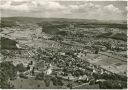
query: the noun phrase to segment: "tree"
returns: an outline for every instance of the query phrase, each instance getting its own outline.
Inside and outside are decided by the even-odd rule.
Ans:
[[[46,76],[44,80],[46,88],[47,87],[51,86],[50,85],[50,77],[48,77]]]
[[[57,83],[57,79],[58,78],[54,77],[50,80],[52,80],[54,86],[55,86],[59,85]]]
[[[9,79],[15,79],[17,71],[16,72],[16,67],[14,66],[12,62],[6,61],[1,63],[0,64],[0,88],[11,88],[10,84],[8,82]]]
[[[41,73],[35,76],[37,77],[34,79],[39,80],[44,80],[44,73],[43,72]]]
[[[127,88],[127,82],[116,80],[107,80],[102,82],[100,82],[102,81],[98,82],[101,89],[120,89]]]
[[[70,83],[66,86],[71,89],[72,89],[72,84]]]
[[[24,66],[21,62],[19,65],[18,63],[16,67],[17,71],[22,72],[26,71],[28,69],[25,67]]]

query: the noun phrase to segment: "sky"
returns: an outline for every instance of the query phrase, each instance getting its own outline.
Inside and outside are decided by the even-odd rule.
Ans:
[[[30,17],[47,18],[72,18],[85,19],[89,19],[106,20],[126,20],[127,18],[127,2],[123,1],[65,1],[59,1],[41,0],[0,0],[0,16],[3,17],[13,17],[17,16]]]

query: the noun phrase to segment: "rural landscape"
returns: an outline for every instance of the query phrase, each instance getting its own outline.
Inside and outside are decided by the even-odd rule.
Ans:
[[[63,1],[27,0],[1,0],[0,3],[0,41],[0,88],[3,89],[127,89],[127,19],[127,2],[123,1],[87,1],[89,2],[81,1]]]

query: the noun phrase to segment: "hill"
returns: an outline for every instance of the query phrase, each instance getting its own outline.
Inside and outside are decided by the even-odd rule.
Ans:
[[[102,20],[88,19],[75,19],[61,18],[42,18],[28,17],[2,17],[1,19],[1,23],[4,21],[10,21],[14,22],[15,21],[20,22],[25,24],[28,23],[33,23],[34,24],[44,22],[48,22],[61,23],[65,23],[63,22],[70,23],[81,23],[88,24],[103,25],[107,25],[105,24],[110,25],[115,25],[113,26],[120,25],[125,25],[126,28],[127,22],[125,21],[112,21],[114,20],[109,21],[111,20],[107,21]]]

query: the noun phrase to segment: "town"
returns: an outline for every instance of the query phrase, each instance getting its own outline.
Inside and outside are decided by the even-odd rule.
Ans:
[[[36,89],[34,88],[41,89],[73,89],[127,89],[127,33],[126,35],[127,29],[127,23],[116,24],[118,23],[103,23],[98,24],[95,22],[90,22],[88,23],[84,21],[66,20],[61,19],[57,21],[56,19],[51,21],[44,21],[39,20],[31,22],[27,21],[26,18],[20,18],[15,17],[13,18],[3,18],[1,23],[1,27],[0,34],[1,40],[0,61],[0,88],[7,88]],[[26,20],[27,23],[23,22],[22,19]]]

